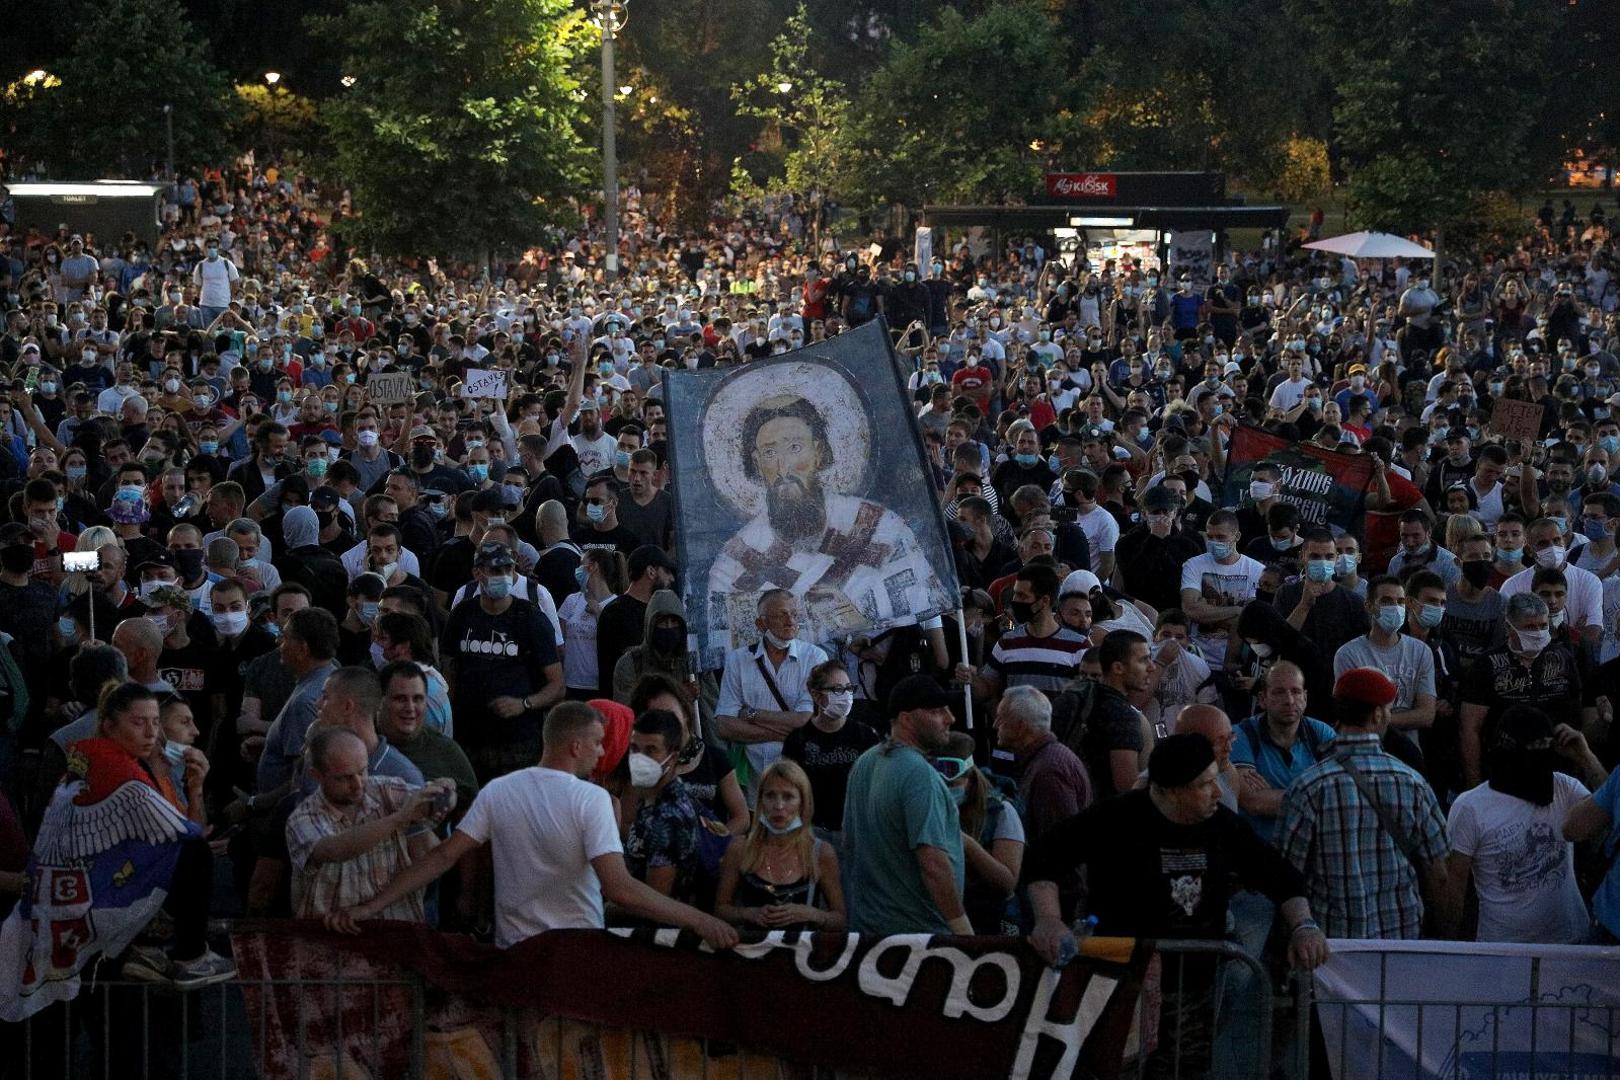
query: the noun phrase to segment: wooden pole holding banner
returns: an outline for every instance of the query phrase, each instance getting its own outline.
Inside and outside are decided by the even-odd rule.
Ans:
[[[962,663],[969,663],[968,648],[968,639],[965,628],[965,608],[959,608],[957,614],[959,641],[961,651]],[[966,730],[971,731],[975,729],[971,682],[963,685]]]

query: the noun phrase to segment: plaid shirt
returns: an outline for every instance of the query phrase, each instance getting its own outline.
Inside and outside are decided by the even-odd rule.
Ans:
[[[301,918],[317,918],[329,912],[355,906],[373,898],[410,863],[406,834],[397,831],[368,851],[342,862],[312,863],[309,858],[317,842],[391,814],[405,804],[414,788],[398,778],[370,775],[360,805],[352,808],[334,807],[319,789],[302,800],[289,817],[286,827],[286,838],[293,870],[292,893],[294,916]],[[423,894],[419,889],[379,913],[378,918],[424,923]]]
[[[1416,870],[1384,828],[1347,771],[1331,756],[1301,773],[1286,790],[1276,841],[1284,856],[1305,876],[1311,909],[1329,938],[1362,939],[1414,939],[1420,937],[1424,909]],[[1417,860],[1426,864],[1444,859],[1450,852],[1444,821],[1433,792],[1417,773],[1382,750],[1378,734],[1341,734],[1334,742],[1334,751],[1352,754],[1356,764],[1399,829],[1416,840]]]

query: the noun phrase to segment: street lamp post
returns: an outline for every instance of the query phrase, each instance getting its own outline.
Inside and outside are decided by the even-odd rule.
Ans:
[[[174,155],[173,114],[173,104],[164,104],[163,111],[165,120],[167,153],[166,164],[167,181],[173,186],[175,180]]]
[[[625,0],[593,0],[593,19],[602,31],[602,85],[605,253],[604,269],[606,280],[613,280],[618,275],[618,198],[615,102],[617,83],[615,73],[614,36],[624,28],[627,15]]]

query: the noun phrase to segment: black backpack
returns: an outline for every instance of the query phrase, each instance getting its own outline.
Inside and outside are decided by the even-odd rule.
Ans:
[[[1097,687],[1095,681],[1082,675],[1077,675],[1053,698],[1051,730],[1058,740],[1083,759],[1082,746],[1088,733],[1089,720],[1097,704]]]

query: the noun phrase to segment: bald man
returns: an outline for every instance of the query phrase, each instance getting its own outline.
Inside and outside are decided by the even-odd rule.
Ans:
[[[1238,778],[1231,760],[1233,737],[1232,725],[1224,712],[1213,705],[1195,704],[1184,707],[1177,715],[1172,734],[1196,733],[1204,736],[1215,750],[1218,782],[1221,788],[1220,803],[1235,813],[1238,811]],[[1145,788],[1149,780],[1146,769],[1139,774],[1135,788]]]

